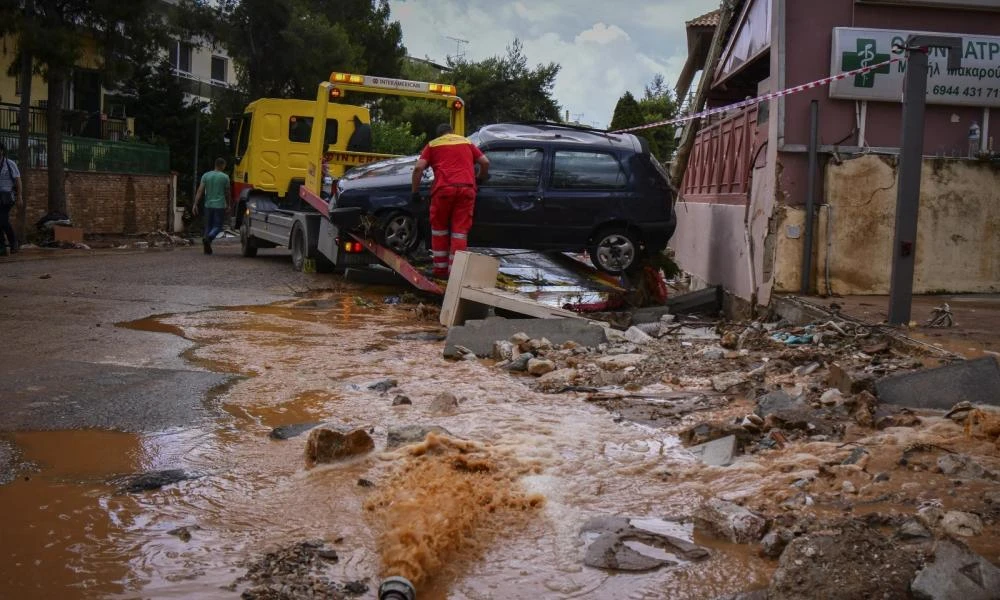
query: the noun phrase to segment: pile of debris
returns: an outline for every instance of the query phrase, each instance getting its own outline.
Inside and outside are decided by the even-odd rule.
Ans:
[[[312,599],[342,600],[352,596],[361,596],[369,590],[368,586],[363,580],[341,584],[333,581],[326,573],[329,565],[334,564],[339,560],[336,550],[326,547],[324,540],[311,540],[289,545],[264,554],[261,558],[248,562],[246,573],[227,587],[232,592],[244,585],[250,584],[240,595],[245,600]]]

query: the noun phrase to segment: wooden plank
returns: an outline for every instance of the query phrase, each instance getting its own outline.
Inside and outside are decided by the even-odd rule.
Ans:
[[[499,268],[499,260],[493,257],[466,251],[461,251],[455,254],[440,314],[440,322],[446,326],[459,325],[472,318],[484,318],[488,311],[487,307],[467,304],[463,305],[460,292],[464,286],[473,285],[479,287],[491,288],[495,287]]]
[[[540,318],[573,318],[582,319],[581,315],[567,310],[546,305],[524,297],[515,293],[493,288],[469,287],[463,287],[460,292],[461,300],[494,307],[531,317]]]

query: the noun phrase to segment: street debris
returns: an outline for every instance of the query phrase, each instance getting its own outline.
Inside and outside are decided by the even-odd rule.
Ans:
[[[321,427],[311,431],[307,441],[305,452],[306,458],[309,464],[334,462],[366,453],[374,448],[374,441],[364,429],[356,429],[345,432]]]
[[[246,572],[227,587],[231,592],[245,586],[240,597],[244,600],[273,600],[282,598],[340,600],[365,594],[370,589],[366,581],[336,582],[330,577],[329,565],[338,561],[337,550],[328,547],[323,540],[309,540],[285,546],[266,553],[261,557],[245,564]]]
[[[583,561],[587,566],[614,571],[631,572],[641,572],[664,567],[675,566],[706,559],[710,556],[710,552],[692,542],[693,528],[691,524],[680,521],[666,521],[658,519],[608,516],[591,518],[582,526],[581,535],[588,546]]]
[[[943,305],[932,309],[932,313],[926,322],[925,325],[932,328],[951,327],[955,325],[950,307],[948,303],[944,303]]]

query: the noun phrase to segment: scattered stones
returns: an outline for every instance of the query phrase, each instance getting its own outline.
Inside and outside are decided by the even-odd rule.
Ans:
[[[430,405],[430,410],[433,414],[440,415],[446,415],[453,414],[459,406],[459,400],[455,395],[449,392],[442,392],[435,396]]]
[[[246,573],[235,581],[228,589],[235,591],[238,584],[249,583],[250,587],[242,592],[240,597],[245,600],[274,600],[284,598],[293,598],[305,600],[342,600],[348,595],[358,595],[367,592],[367,586],[362,582],[353,582],[343,585],[336,583],[325,574],[327,567],[325,561],[335,561],[339,559],[335,550],[325,548],[322,540],[301,542],[280,548],[248,563]],[[361,585],[365,590],[359,592]]]
[[[795,534],[790,530],[786,528],[779,528],[769,532],[761,540],[761,547],[760,554],[765,557],[775,559],[779,558],[787,545],[790,542],[795,538]]]
[[[318,428],[311,431],[307,441],[305,453],[307,460],[311,463],[329,463],[360,455],[366,453],[374,448],[374,442],[364,429],[355,429],[346,433],[326,428]]]
[[[639,345],[647,344],[654,341],[652,337],[642,330],[635,326],[633,326],[625,331],[624,336],[630,342]]]
[[[725,350],[723,348],[710,346],[695,352],[695,355],[708,360],[718,360],[724,358],[726,354]]]
[[[623,370],[631,367],[635,367],[642,363],[648,357],[643,354],[620,354],[616,355],[603,356],[597,359],[596,364],[603,369],[611,371]]]
[[[533,358],[528,361],[527,368],[528,373],[535,376],[540,376],[553,371],[556,369],[556,365],[553,361],[546,359]]]
[[[757,399],[755,413],[762,418],[766,418],[772,414],[784,411],[801,409],[805,407],[805,403],[801,399],[791,397],[784,390],[777,390],[764,395]]]
[[[769,600],[787,600],[807,598],[823,598],[829,600],[852,600],[861,598],[902,599],[909,598],[909,585],[917,569],[917,560],[904,549],[872,528],[857,522],[847,522],[793,539],[781,555],[778,567],[771,580],[767,596]]]
[[[922,600],[996,600],[1000,589],[1000,569],[956,540],[940,540],[935,544],[933,560],[927,562],[922,570],[918,572],[912,582],[911,589],[915,598]]]
[[[902,524],[896,534],[897,539],[904,541],[920,541],[932,538],[931,532],[918,521],[914,519],[909,519]]]
[[[526,333],[522,332],[518,332],[510,336],[509,341],[514,345],[518,345],[526,343],[531,339]]]
[[[854,485],[850,480],[844,480],[841,485],[842,493],[852,495],[857,493],[856,487]]]
[[[841,462],[842,465],[854,465],[856,464],[864,468],[864,464],[866,464],[870,455],[866,449],[862,447],[856,447],[851,451],[850,455]]]
[[[492,358],[498,361],[508,361],[513,359],[515,354],[516,348],[512,342],[504,340],[499,340],[494,342],[492,353]]]
[[[695,514],[695,522],[698,527],[717,537],[728,540],[734,543],[751,543],[759,540],[763,536],[766,525],[765,519],[736,504],[716,498],[712,498],[702,504]]]
[[[994,474],[990,473],[981,465],[966,455],[956,454],[945,454],[938,458],[937,463],[938,468],[943,474],[963,478],[973,479],[984,478],[995,478]]]
[[[358,478],[357,485],[360,487],[365,487],[367,488],[374,487],[374,483],[371,481],[367,479],[362,478]]]
[[[138,493],[160,489],[165,486],[194,478],[194,476],[180,469],[169,469],[167,470],[153,471],[137,475],[128,479],[122,487],[122,491],[129,493]]]
[[[975,514],[958,511],[951,511],[944,514],[939,524],[942,529],[951,536],[971,537],[981,534],[983,530],[983,524],[981,518]]]
[[[367,387],[368,390],[380,393],[385,393],[398,385],[397,380],[392,378],[386,378],[370,384]]]
[[[515,359],[512,360],[503,367],[507,370],[517,372],[526,372],[527,370],[529,361],[536,357],[530,352],[520,353]]]
[[[581,534],[590,541],[583,562],[588,566],[616,571],[639,572],[707,558],[710,552],[690,541],[692,530],[681,523],[651,519],[631,519],[623,517],[610,516],[592,518],[584,525]]]
[[[188,542],[192,538],[191,531],[202,529],[196,525],[191,525],[187,526],[178,527],[168,531],[167,534],[175,536],[184,542]]]
[[[386,450],[392,450],[405,445],[423,442],[428,433],[435,433],[440,435],[453,436],[446,428],[435,425],[406,425],[389,429],[387,436]]]
[[[553,349],[553,343],[546,338],[542,337],[541,339],[532,339],[527,342],[526,347],[521,350],[531,352],[536,355]]]
[[[412,401],[409,397],[405,395],[399,394],[394,397],[392,402],[392,406],[408,405],[412,405]]]
[[[701,463],[711,466],[727,466],[732,464],[737,447],[737,438],[733,435],[688,448],[690,452],[700,459]]]
[[[746,374],[739,371],[732,371],[711,377],[712,386],[714,390],[721,393],[741,384],[746,381]]]
[[[448,331],[444,352],[444,358],[458,358],[455,349],[456,345],[464,346],[478,356],[487,357],[492,353],[494,340],[509,339],[514,346],[524,344],[533,339],[541,341],[543,337],[551,344],[560,344],[572,340],[584,346],[595,347],[607,341],[604,328],[582,319],[551,318],[539,319],[507,319],[500,317],[491,317],[484,320],[467,320],[464,325],[451,327]]]
[[[310,422],[308,423],[303,423],[284,425],[273,428],[269,434],[269,438],[277,440],[287,440],[298,436],[320,425],[320,422]]]
[[[720,344],[721,347],[726,349],[733,350],[738,349],[739,341],[739,335],[734,331],[728,331],[721,337]]]
[[[556,391],[566,386],[571,385],[578,375],[578,370],[571,368],[565,368],[563,369],[558,369],[549,373],[545,374],[538,378],[537,383],[540,389]]]
[[[843,396],[840,390],[836,388],[832,388],[825,391],[820,398],[820,403],[823,405],[837,405],[843,403]]]
[[[847,370],[837,363],[833,363],[829,367],[827,379],[827,384],[838,389],[844,394],[854,394],[866,391],[873,392],[875,388],[875,375],[863,371],[851,370]]]

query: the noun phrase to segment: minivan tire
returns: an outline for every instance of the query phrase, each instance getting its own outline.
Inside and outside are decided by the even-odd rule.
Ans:
[[[416,219],[408,213],[398,210],[393,210],[379,218],[377,231],[380,244],[387,247],[402,256],[406,256],[416,249],[420,239],[418,224]]]
[[[623,227],[609,227],[599,231],[593,238],[593,244],[589,249],[589,255],[594,266],[603,272],[615,275],[619,275],[630,270],[637,265],[641,254],[641,245],[638,236],[633,232]]]
[[[257,255],[258,248],[256,244],[256,239],[249,233],[249,224],[247,219],[244,219],[240,226],[240,231],[241,253],[243,257],[252,258]]]

